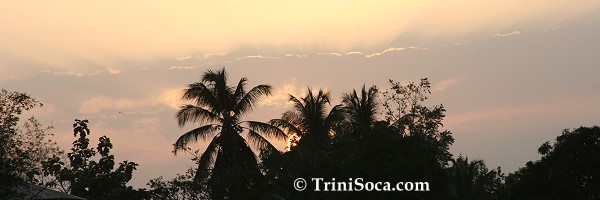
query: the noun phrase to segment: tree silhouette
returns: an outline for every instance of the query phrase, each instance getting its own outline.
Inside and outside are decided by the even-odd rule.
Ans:
[[[383,92],[384,101],[383,106],[385,110],[384,114],[387,122],[400,133],[403,137],[418,137],[436,147],[439,152],[435,155],[439,161],[441,166],[445,166],[452,159],[452,155],[449,151],[449,147],[455,141],[450,131],[442,131],[439,129],[443,126],[442,121],[445,116],[444,112],[447,111],[442,104],[429,107],[423,104],[428,98],[427,94],[431,94],[430,89],[430,83],[427,78],[423,78],[418,84],[413,82],[403,85],[399,82],[389,81],[391,88]]]
[[[600,199],[600,127],[594,126],[592,127],[582,127],[572,130],[564,130],[562,135],[558,136],[554,144],[547,142],[541,145],[538,151],[542,156],[541,160],[535,161],[529,161],[526,166],[511,174],[507,177],[506,182],[509,199]]]
[[[88,126],[89,121],[76,119],[73,128],[75,137],[79,137],[73,143],[73,147],[67,155],[68,159],[68,164],[59,157],[53,157],[42,163],[45,176],[51,176],[55,177],[55,181],[46,183],[46,186],[59,189],[65,192],[91,200],[114,199],[146,199],[150,196],[145,190],[135,190],[130,186],[125,186],[133,177],[133,171],[137,169],[138,164],[134,162],[124,161],[118,163],[118,167],[115,168],[115,157],[110,152],[113,146],[110,140],[107,136],[100,137],[96,148],[89,148],[90,141],[86,136],[90,134],[90,130]],[[93,158],[100,153],[100,157],[97,161]]]
[[[502,186],[502,181],[504,177],[500,170],[501,169],[493,170],[488,170],[488,169],[482,160],[475,160],[469,161],[469,159],[465,157],[459,156],[458,158],[452,161],[452,166],[449,170],[450,174],[450,188],[451,198],[459,200],[499,199],[498,194]]]
[[[300,99],[292,95],[289,95],[289,101],[293,102],[294,107],[288,111],[284,112],[281,119],[276,119],[270,120],[271,124],[275,125],[287,131],[291,135],[297,136],[300,139],[296,141],[291,141],[289,146],[291,150],[297,146],[302,146],[316,148],[321,148],[330,142],[330,132],[341,117],[340,109],[341,105],[336,105],[327,113],[326,106],[330,104],[329,92],[320,89],[317,94],[313,94],[311,88],[308,88],[308,92],[306,96]]]
[[[262,181],[262,175],[258,167],[256,158],[247,141],[252,143],[260,149],[266,149],[270,151],[278,151],[264,136],[280,139],[286,138],[285,133],[278,128],[266,123],[254,121],[241,121],[241,117],[250,112],[260,98],[271,94],[271,85],[259,85],[246,92],[245,88],[247,79],[242,77],[235,88],[227,85],[227,74],[224,68],[217,71],[209,70],[203,74],[201,81],[190,84],[185,90],[182,98],[193,102],[193,104],[182,105],[176,115],[179,126],[182,127],[189,123],[200,123],[201,126],[181,135],[174,145],[175,154],[199,139],[213,138],[200,158],[196,179],[207,179],[211,197],[216,199],[249,197],[241,195],[258,195],[256,189]],[[246,140],[240,135],[246,131]]]
[[[27,94],[18,92],[10,92],[4,89],[0,91],[0,197],[8,199],[18,196],[15,189],[20,186],[24,186],[26,182],[43,183],[46,181],[41,175],[42,169],[41,162],[53,156],[62,154],[56,143],[48,136],[53,136],[48,132],[53,126],[44,127],[35,117],[28,118],[21,126],[17,126],[24,111],[30,110],[38,106],[42,106],[41,103]]]
[[[376,100],[378,91],[376,86],[372,86],[367,90],[364,84],[360,93],[360,96],[355,89],[350,93],[344,93],[342,97],[342,109],[346,117],[346,125],[344,126],[344,130],[336,130],[336,136],[339,136],[341,134],[347,134],[348,130],[345,130],[349,128],[349,132],[356,134],[361,133],[365,134],[369,132],[368,130],[372,129],[373,125],[376,121],[377,110],[379,105]],[[355,135],[356,138],[364,137],[364,135]]]

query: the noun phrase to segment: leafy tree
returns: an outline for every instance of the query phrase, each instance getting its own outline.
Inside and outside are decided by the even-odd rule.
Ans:
[[[200,183],[195,180],[196,169],[190,168],[183,174],[179,174],[171,180],[164,180],[162,176],[151,180],[147,184],[150,188],[151,199],[156,200],[195,200],[206,199],[210,198],[206,192],[206,181],[202,179]],[[192,159],[197,165],[202,155],[199,150],[192,151],[189,147],[184,150],[193,155]]]
[[[14,190],[18,186],[27,182],[32,182],[43,183],[45,180],[40,176],[41,172],[41,166],[40,162],[52,156],[60,155],[61,152],[56,143],[48,137],[53,135],[47,132],[52,128],[51,126],[45,127],[35,118],[31,117],[20,127],[17,125],[20,120],[20,116],[23,112],[42,105],[40,102],[24,93],[2,90],[0,93],[0,196],[8,198],[13,198],[16,193]]]
[[[543,157],[537,161],[530,161],[522,168],[507,177],[506,184],[508,188],[508,199],[600,199],[600,165],[600,127],[594,126],[592,127],[582,127],[572,130],[564,130],[562,135],[558,136],[553,145],[548,142],[541,145],[538,151]]]
[[[322,90],[319,90],[317,94],[313,94],[311,88],[308,88],[308,92],[306,96],[300,99],[292,95],[289,96],[289,101],[293,102],[294,107],[283,114],[281,119],[275,119],[271,120],[271,123],[288,131],[288,134],[298,137],[297,141],[290,141],[290,149],[293,149],[297,146],[301,146],[313,148],[321,148],[330,143],[330,134],[333,128],[342,116],[340,111],[341,105],[335,105],[328,113],[326,107],[330,102],[329,93]]]
[[[419,137],[438,149],[438,153],[436,156],[441,165],[445,167],[452,158],[452,154],[449,151],[449,147],[454,141],[451,132],[438,130],[443,126],[442,121],[445,116],[444,112],[446,111],[443,105],[436,105],[432,107],[428,107],[422,103],[428,99],[428,94],[431,94],[430,89],[430,83],[425,77],[417,84],[413,82],[403,85],[399,82],[389,81],[391,88],[383,93],[384,98],[383,105],[385,112],[385,116],[386,120],[391,126],[399,131],[401,135]]]
[[[227,85],[227,75],[224,69],[216,71],[209,70],[203,74],[201,82],[192,83],[184,90],[183,99],[194,103],[181,106],[176,117],[181,128],[188,123],[201,123],[201,126],[183,134],[175,143],[175,154],[183,149],[191,143],[201,139],[213,138],[199,160],[198,171],[196,175],[197,182],[206,179],[211,198],[219,199],[255,197],[259,195],[258,188],[264,182],[254,153],[246,141],[251,142],[260,149],[265,149],[276,152],[276,148],[263,136],[283,139],[287,136],[278,128],[266,123],[254,121],[242,121],[241,117],[250,112],[260,98],[270,94],[271,86],[267,85],[259,85],[247,91],[245,87],[247,79],[242,77],[235,88]],[[241,136],[242,132],[246,132],[246,140]]]
[[[73,125],[75,137],[79,137],[73,143],[73,147],[68,155],[68,165],[58,157],[54,157],[43,163],[45,175],[56,177],[56,181],[52,182],[46,184],[47,186],[57,188],[77,196],[92,200],[101,199],[144,199],[148,198],[148,194],[143,190],[135,190],[130,186],[125,185],[132,179],[133,171],[137,169],[138,164],[134,162],[122,161],[115,170],[115,157],[109,152],[113,147],[109,137],[104,136],[100,137],[97,149],[89,148],[89,140],[87,137],[90,133],[88,126],[88,120],[76,120]],[[100,154],[98,161],[93,159],[96,154]]]

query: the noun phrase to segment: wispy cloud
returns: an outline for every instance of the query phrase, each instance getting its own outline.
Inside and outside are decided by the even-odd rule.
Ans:
[[[236,59],[236,61],[239,61],[247,59],[280,59],[280,57],[270,56],[254,55],[252,56],[246,56],[239,58]]]
[[[181,99],[181,93],[182,89],[167,89],[169,90],[164,90],[157,96],[145,99],[117,98],[113,98],[106,96],[96,96],[83,101],[80,105],[79,110],[80,114],[96,114],[105,111],[124,112],[128,112],[138,110],[148,110],[148,107],[160,105],[163,105],[173,109],[177,109],[181,105],[184,103]]]
[[[378,56],[392,52],[402,51],[409,50],[427,50],[428,48],[410,47],[402,47],[400,48],[388,48],[380,52],[375,53],[367,55],[364,57],[371,58],[377,56]]]
[[[545,29],[545,31],[553,31],[566,28],[570,27],[570,25],[566,24],[565,25],[561,25],[555,26],[551,28]]]
[[[445,124],[451,127],[467,127],[471,125],[478,126],[477,123],[495,121],[497,120],[510,119],[514,120],[520,118],[545,118],[540,116],[552,114],[554,116],[575,116],[580,115],[583,113],[589,113],[590,108],[597,104],[597,99],[584,100],[580,99],[572,99],[568,100],[548,102],[543,102],[527,105],[511,106],[507,106],[480,110],[471,112],[461,113],[447,116]],[[466,126],[463,124],[469,124]]]
[[[185,57],[182,57],[174,58],[179,61],[184,61],[189,60],[193,57],[191,56],[183,56]]]
[[[351,51],[353,52],[349,52],[344,55],[363,55],[363,53],[361,52],[355,51]]]
[[[96,63],[113,63],[122,58],[135,61],[153,59],[157,56],[163,58],[174,58],[190,52],[228,52],[252,46],[261,47],[286,47],[295,46],[323,51],[330,49],[347,50],[358,46],[370,48],[402,39],[427,40],[441,38],[451,41],[481,33],[492,35],[491,31],[538,25],[555,26],[559,23],[569,23],[598,11],[600,1],[579,0],[533,1],[477,1],[460,0],[449,2],[427,0],[410,2],[402,1],[355,1],[343,3],[314,1],[295,3],[268,0],[259,2],[238,2],[234,4],[217,1],[206,3],[193,1],[167,2],[152,4],[118,4],[111,2],[89,3],[47,2],[32,4],[19,1],[6,2],[0,9],[0,23],[2,59],[26,60],[32,64],[42,63],[54,66],[69,66],[80,61]],[[89,17],[82,17],[81,7],[89,8],[83,14]],[[219,20],[204,20],[200,23],[197,19],[208,19],[212,17]],[[157,29],[156,23],[162,24],[162,30]],[[223,8],[231,11],[226,14],[222,13]],[[311,10],[310,15],[305,14],[304,10]],[[164,34],[165,30],[176,34]],[[337,17],[331,18],[332,10]],[[123,8],[114,10],[115,5]],[[190,59],[185,55],[181,60]]]
[[[109,74],[113,75],[121,73],[121,71],[117,69],[111,68],[107,68],[105,69]]]
[[[522,33],[519,31],[512,31],[514,32],[506,33],[498,33],[493,35],[492,38],[507,37],[519,35]]]
[[[289,95],[298,96],[302,96],[306,94],[307,93],[307,89],[305,88],[301,88],[297,87],[294,83],[285,84],[285,85],[279,89],[275,90],[271,95],[267,97],[262,99],[259,103],[259,105],[264,105],[271,106],[274,108],[279,108],[288,106],[292,104],[289,100]]]
[[[295,57],[302,58],[306,58],[309,56],[305,54],[300,55],[294,54],[286,54],[285,57]]]
[[[78,77],[93,76],[98,75],[102,73],[106,73],[110,75],[113,75],[120,74],[122,71],[112,68],[105,68],[104,70],[100,70],[90,73],[79,72],[71,70],[59,71],[55,71],[48,69],[43,70],[39,71],[39,73],[43,73],[50,74],[57,76],[71,76]]]
[[[318,53],[317,55],[334,56],[340,56],[343,54],[339,53],[331,52],[333,53]]]
[[[167,69],[168,70],[189,70],[194,69],[194,67],[190,66],[172,66]]]
[[[460,80],[457,78],[452,78],[454,79],[450,79],[444,80],[434,85],[432,92],[444,91],[445,90],[450,86],[455,84]]]

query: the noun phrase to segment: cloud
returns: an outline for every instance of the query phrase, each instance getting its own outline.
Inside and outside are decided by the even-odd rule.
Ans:
[[[49,69],[40,71],[40,73],[45,73],[52,74],[56,76],[70,76],[81,77],[89,75],[93,75],[95,73],[87,74],[80,72],[70,71],[72,70],[66,71],[56,71],[48,70]]]
[[[321,55],[330,56],[328,55],[333,56],[340,56],[343,54],[332,52],[334,53],[319,53],[316,55]]]
[[[444,80],[434,85],[432,92],[442,91],[446,90],[449,86],[456,84],[458,81],[457,77],[452,79],[450,79]]]
[[[371,54],[364,56],[367,58],[369,58],[382,55],[387,53],[399,51],[412,50],[427,50],[427,48],[411,47],[407,47],[405,48],[388,48],[384,50],[381,52]]]
[[[116,98],[112,98],[105,96],[96,96],[83,101],[80,105],[79,110],[80,114],[96,114],[104,111],[127,112],[138,110],[148,110],[151,106],[163,105],[173,109],[178,109],[180,105],[184,103],[181,99],[181,94],[182,89],[168,89],[162,91],[159,95],[150,98],[144,99]]]
[[[43,70],[39,71],[39,73],[43,73],[50,74],[57,76],[72,76],[77,77],[94,76],[103,73],[107,73],[110,75],[114,75],[122,73],[120,72],[122,71],[112,68],[106,68],[103,70],[99,70],[92,73],[88,73],[73,71],[74,70],[59,71],[55,71],[48,69]]]
[[[506,37],[515,36],[521,34],[521,32],[519,31],[512,31],[514,32],[506,33],[498,33],[492,36],[492,38]]]
[[[181,98],[183,94],[183,88],[179,88],[177,89],[171,89],[163,91],[158,97],[157,100],[158,102],[163,104],[169,106],[170,108],[177,109],[184,103],[181,99]]]
[[[545,29],[545,31],[553,31],[566,28],[570,27],[570,25],[566,24],[565,25],[561,25],[555,26],[554,27]]]
[[[188,60],[192,58],[192,56],[183,56],[185,57],[174,58],[179,61],[184,61]]]
[[[256,55],[252,55],[254,56],[246,56],[239,58],[236,59],[236,61],[238,61],[248,59],[280,59],[280,57],[268,56]]]
[[[344,55],[363,55],[363,53],[362,52],[352,51],[354,52],[349,52]]]
[[[124,60],[151,61],[157,57],[173,58],[193,52],[230,52],[234,50],[253,47],[262,48],[296,47],[300,49],[315,49],[325,51],[333,49],[346,50],[358,47],[376,48],[394,41],[405,40],[429,41],[433,38],[447,38],[451,41],[474,35],[492,35],[494,31],[531,26],[551,27],[589,16],[600,8],[600,1],[578,0],[559,0],[550,2],[539,0],[526,1],[506,0],[478,1],[460,0],[445,2],[431,0],[415,1],[387,1],[383,0],[367,1],[335,2],[309,1],[299,2],[269,0],[258,2],[202,2],[194,1],[160,2],[141,4],[106,1],[98,2],[40,2],[33,4],[21,1],[6,2],[0,9],[0,20],[2,36],[0,40],[0,60],[10,60],[11,64],[26,60],[30,64],[42,64],[50,66],[71,66],[75,63],[96,63],[107,65]],[[306,10],[312,11],[307,16]]]
[[[105,69],[109,74],[113,75],[121,73],[121,71],[113,68],[105,68]]]
[[[172,66],[167,69],[168,70],[189,70],[194,69],[194,67],[188,66]]]
[[[561,100],[549,102],[542,102],[528,105],[508,106],[486,109],[482,109],[477,111],[448,115],[444,124],[451,128],[460,126],[464,128],[471,126],[481,126],[482,122],[490,122],[508,119],[513,120],[521,118],[528,119],[537,118],[535,119],[549,118],[543,116],[581,116],[590,113],[590,108],[594,108],[597,103],[597,99],[584,100],[580,99],[571,99],[567,100]]]
[[[263,105],[272,106],[275,108],[286,107],[294,103],[290,102],[289,101],[289,95],[292,95],[297,97],[299,96],[303,96],[307,93],[307,89],[301,89],[297,87],[296,87],[294,83],[289,83],[291,84],[287,84],[271,93],[273,94],[263,99],[259,102],[259,105]]]
[[[118,99],[114,99],[104,96],[97,96],[90,99],[83,101],[78,111],[83,114],[94,114],[104,110],[114,110],[133,109],[141,107],[147,104],[143,101],[139,101],[123,98]]]
[[[285,57],[294,57],[303,58],[307,58],[308,56],[304,54],[300,55],[292,54],[286,54]]]

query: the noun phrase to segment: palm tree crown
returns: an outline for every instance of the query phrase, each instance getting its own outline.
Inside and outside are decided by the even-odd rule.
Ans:
[[[289,148],[299,145],[320,146],[327,144],[329,141],[329,135],[331,130],[341,115],[339,111],[340,105],[334,106],[328,114],[326,110],[326,105],[331,103],[329,98],[330,92],[319,90],[317,94],[313,94],[311,88],[308,88],[308,94],[303,98],[298,98],[292,95],[290,95],[289,101],[294,103],[294,108],[284,112],[281,119],[275,119],[271,120],[271,124],[275,125],[284,129],[290,133],[298,137],[300,141],[293,141]]]
[[[219,193],[219,190],[224,195],[243,192],[253,185],[247,179],[259,179],[261,175],[257,164],[256,157],[246,141],[249,141],[261,149],[276,151],[275,147],[263,136],[285,139],[286,135],[278,128],[266,123],[254,121],[242,121],[241,117],[250,112],[260,98],[271,94],[271,85],[259,85],[246,92],[245,88],[247,79],[242,77],[235,88],[227,85],[227,72],[223,69],[216,71],[209,70],[203,74],[201,81],[190,84],[184,91],[182,98],[184,100],[191,101],[191,104],[182,105],[176,115],[179,126],[182,127],[189,123],[201,124],[201,126],[181,135],[174,145],[174,153],[184,150],[191,142],[195,142],[199,139],[205,140],[212,137],[211,141],[199,160],[199,166],[196,175],[197,180],[201,178],[209,178],[209,185],[212,193]],[[245,140],[240,134],[244,132],[248,133]],[[216,195],[212,197],[227,197]]]
[[[360,97],[355,89],[353,92],[344,94],[342,98],[342,104],[344,109],[349,116],[353,123],[359,128],[370,128],[376,120],[376,115],[378,103],[374,100],[377,96],[377,89],[374,85],[367,90],[363,84],[361,92]]]

